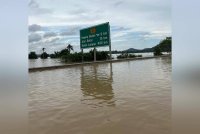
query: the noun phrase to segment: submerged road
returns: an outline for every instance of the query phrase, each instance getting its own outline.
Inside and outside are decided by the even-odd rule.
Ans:
[[[135,60],[142,60],[155,58],[164,57],[169,57],[172,55],[161,55],[163,56],[158,56],[146,57],[130,58],[123,59],[111,60],[102,61],[88,62],[74,63],[62,65],[52,66],[45,67],[41,67],[29,68],[29,72],[31,73],[32,72],[43,71],[47,70],[60,69],[64,68],[77,66],[81,65],[96,64],[104,63],[108,63],[113,62],[111,63],[118,62],[128,61]]]

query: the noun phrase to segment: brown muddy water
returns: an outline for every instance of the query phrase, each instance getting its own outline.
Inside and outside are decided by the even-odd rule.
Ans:
[[[153,59],[129,61],[114,63],[108,63],[78,66],[69,68],[39,72],[29,73],[29,133],[32,134],[170,134],[171,130],[171,58],[167,57]]]

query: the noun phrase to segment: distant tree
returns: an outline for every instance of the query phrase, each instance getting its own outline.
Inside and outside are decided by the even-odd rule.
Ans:
[[[50,56],[49,54],[50,58],[59,58],[60,57],[60,53],[55,51],[54,54],[50,54]]]
[[[43,54],[46,48],[42,48]]]
[[[54,54],[57,56],[55,57],[59,57],[59,52],[57,52],[55,50]]]
[[[50,54],[49,57],[52,58],[57,58],[55,54]]]
[[[30,52],[29,55],[29,59],[37,59],[38,57],[36,53],[34,52]]]
[[[166,40],[171,40],[173,38],[171,37],[166,37]]]
[[[73,52],[73,46],[70,44],[68,44],[67,49],[69,52],[70,53],[72,49]]]
[[[154,48],[154,56],[157,56],[162,55],[161,48],[158,46]]]
[[[67,49],[62,49],[59,53],[59,55],[60,57],[64,55],[68,55],[69,54],[69,50]]]
[[[45,57],[42,57],[43,56],[45,56],[44,52],[45,54],[45,49],[47,48],[42,48],[43,54],[42,52],[41,57],[42,59],[45,59]]]
[[[65,55],[64,55],[60,58],[67,62],[81,62],[82,60],[82,56],[84,56],[84,61],[93,61],[94,59],[93,50],[89,51],[91,52],[86,52],[82,54],[81,52],[77,53],[77,52],[71,54]],[[102,52],[96,51],[98,53],[96,53],[97,55],[96,56],[97,60],[104,60],[108,59],[109,56],[108,53],[109,52],[101,51]]]
[[[166,37],[165,39],[161,40],[159,44],[156,46],[155,47],[155,48],[158,47],[161,49],[161,52],[169,52],[167,53],[171,52],[172,40],[172,38],[170,37]]]
[[[42,58],[40,59],[46,59],[50,56],[45,52],[43,52],[40,57]]]

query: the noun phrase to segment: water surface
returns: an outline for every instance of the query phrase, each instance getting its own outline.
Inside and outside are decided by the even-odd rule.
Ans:
[[[130,61],[114,63],[108,63],[78,66],[70,68],[61,69],[39,72],[29,73],[29,105],[30,133],[33,134],[109,134],[170,134],[171,102],[171,58],[163,57],[154,59]]]
[[[40,67],[54,66],[58,65],[62,65],[67,64],[59,59],[53,59],[49,58],[47,59],[43,59],[37,58],[39,59],[29,59],[29,68]],[[149,57],[153,56],[153,53],[151,52],[147,53],[135,53],[135,55],[142,55],[142,57]],[[112,57],[115,59],[117,59],[117,56],[121,54],[112,54]],[[162,54],[166,54],[168,53],[164,53]],[[133,52],[132,54],[134,54]]]

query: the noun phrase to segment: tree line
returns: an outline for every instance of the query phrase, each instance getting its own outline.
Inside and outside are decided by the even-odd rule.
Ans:
[[[88,52],[83,53],[81,52],[77,52],[71,53],[72,50],[73,52],[73,46],[70,44],[68,44],[66,48],[65,48],[60,51],[55,52],[52,54],[48,54],[45,52],[45,48],[42,48],[42,55],[41,53],[39,57],[35,52],[30,52],[29,55],[29,59],[36,59],[40,57],[42,59],[47,59],[48,57],[53,58],[59,58],[63,60],[63,61],[70,62],[81,62],[83,57],[84,61],[93,61],[94,59],[94,49],[93,49]],[[110,58],[110,57],[107,51],[96,51],[96,59],[99,60],[105,60]]]
[[[93,49],[86,53],[77,52],[71,53],[71,51],[74,51],[73,46],[70,44],[68,44],[66,48],[62,49],[61,51],[57,51],[52,54],[49,54],[46,52],[45,51],[46,48],[42,48],[42,53],[39,55],[38,55],[34,52],[30,52],[29,55],[29,59],[36,59],[40,57],[42,59],[47,59],[48,57],[53,58],[59,58],[67,62],[81,62],[83,57],[84,61],[93,61],[94,59],[94,51]],[[171,52],[171,46],[172,38],[170,37],[166,37],[165,39],[161,40],[159,44],[154,47],[148,49],[150,50],[147,50],[153,52],[155,56],[163,55],[162,54],[162,52]],[[142,55],[127,54],[130,53],[135,53],[131,51],[120,51],[120,54],[122,55],[118,55],[117,58],[129,58],[142,57]],[[109,52],[107,51],[97,51],[96,54],[96,59],[99,60],[103,60],[110,59]],[[117,51],[114,51],[114,53],[117,53]],[[149,48],[145,49],[146,50]],[[138,49],[133,49],[136,50]]]
[[[36,54],[36,52],[30,52],[29,55],[29,59],[35,59],[39,58],[43,59],[47,59],[48,57],[53,58],[59,58],[63,56],[63,55],[67,55],[70,54],[71,50],[73,51],[73,46],[70,44],[68,44],[67,47],[58,52],[54,52],[53,54],[49,54],[46,52],[45,51],[46,48],[42,48],[42,53],[39,55]]]

